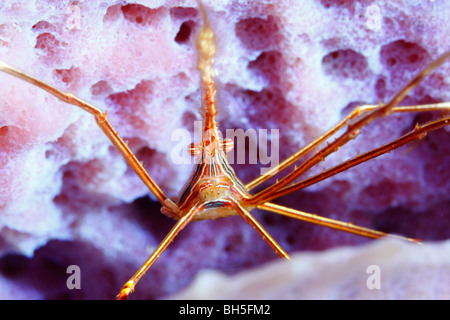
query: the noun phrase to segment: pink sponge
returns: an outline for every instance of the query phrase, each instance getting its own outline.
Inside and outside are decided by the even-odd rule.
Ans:
[[[55,298],[78,299],[114,298],[122,286],[144,261],[175,222],[159,213],[160,206],[97,126],[92,116],[77,108],[59,101],[40,89],[2,73],[0,81],[0,298]],[[421,1],[408,5],[382,1],[298,1],[225,1],[205,1],[210,23],[216,32],[218,50],[216,61],[220,128],[225,135],[225,129],[279,129],[279,162],[316,138],[358,105],[386,102],[419,71],[450,47],[447,26],[449,7],[445,1]],[[180,141],[173,134],[181,131],[194,137],[194,121],[199,119],[200,94],[196,58],[195,35],[202,23],[196,1],[121,2],[105,0],[84,2],[30,1],[15,0],[0,5],[0,59],[88,102],[107,112],[110,121],[167,195],[176,195],[190,174],[192,164],[175,164],[173,151]],[[447,129],[428,134],[425,139],[279,200],[279,204],[376,229],[432,241],[449,239],[450,233],[450,146]],[[193,222],[179,235],[139,284],[133,299],[165,297],[188,285],[199,270],[207,268],[233,273],[277,258],[266,242],[238,216],[214,221]],[[288,252],[329,249],[336,246],[365,244],[370,240],[268,213],[255,211],[255,216]],[[316,173],[389,141],[413,129],[415,124],[440,117],[438,113],[397,114],[370,124],[358,137],[311,171]],[[448,78],[450,63],[446,62],[404,99],[404,105],[449,101]],[[233,166],[245,184],[259,175],[266,163],[252,165],[245,161]],[[81,289],[67,289],[67,269],[69,265],[78,265],[81,271]],[[266,151],[274,150],[270,143]]]

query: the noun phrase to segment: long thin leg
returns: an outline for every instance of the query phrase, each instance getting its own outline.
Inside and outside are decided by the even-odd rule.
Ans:
[[[410,91],[414,88],[429,74],[438,66],[442,64],[446,59],[450,57],[450,50],[428,66],[408,83],[390,102],[376,109],[353,123],[348,124],[347,129],[344,133],[339,136],[332,142],[318,152],[289,174],[271,186],[254,195],[249,201],[249,203],[253,204],[263,203],[265,198],[270,197],[270,195],[291,183],[302,174],[324,159],[329,155],[337,151],[342,146],[359,134],[361,129],[374,120],[391,114],[396,105],[403,100]]]
[[[265,203],[257,206],[259,207],[257,208],[269,211],[296,219],[305,221],[319,225],[331,228],[350,233],[369,238],[374,239],[384,237],[388,237],[400,239],[405,240],[416,243],[420,243],[420,240],[411,238],[407,238],[400,236],[389,234],[375,230],[367,228],[362,227],[341,221],[323,217],[316,215],[289,208],[275,204],[271,203]]]
[[[416,126],[414,130],[391,142],[382,146],[348,160],[340,164],[321,173],[283,188],[271,194],[262,200],[266,202],[317,183],[346,170],[398,148],[416,140],[423,139],[428,132],[441,128],[450,124],[450,117],[446,117],[441,119],[433,121],[421,126]]]
[[[281,247],[270,235],[258,221],[244,208],[237,202],[232,202],[236,210],[243,219],[253,227],[281,258],[288,260],[290,260],[288,255]]]
[[[129,295],[129,294],[133,292],[136,285],[146,272],[166,249],[178,234],[192,219],[199,211],[199,206],[195,206],[190,209],[190,211],[179,220],[149,257],[133,276],[125,283],[117,297],[118,300],[127,300]]]
[[[88,112],[94,116],[97,123],[116,148],[131,167],[160,202],[164,205],[165,201],[171,201],[162,191],[159,187],[149,175],[125,142],[121,138],[108,121],[106,113],[92,105],[74,96],[70,93],[66,93],[61,91],[46,83],[23,72],[10,66],[0,60],[0,70],[34,85],[48,92],[60,100],[78,107]]]
[[[366,113],[374,110],[380,107],[379,105],[363,105],[356,108],[336,125],[328,131],[286,159],[276,167],[273,168],[264,174],[256,178],[245,185],[247,192],[265,181],[292,164],[311,151],[318,147],[322,143],[328,139],[341,129],[347,124],[354,119],[361,116]],[[450,110],[450,102],[443,102],[441,103],[430,104],[415,106],[407,106],[395,107],[392,109],[392,113],[438,111],[445,110]]]

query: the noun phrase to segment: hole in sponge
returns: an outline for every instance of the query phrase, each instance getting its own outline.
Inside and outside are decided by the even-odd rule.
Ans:
[[[141,26],[146,26],[159,19],[160,15],[165,9],[162,7],[156,9],[152,9],[142,5],[136,4],[129,4],[121,7],[121,10],[125,19],[131,22]]]
[[[284,61],[282,56],[280,52],[271,50],[261,53],[256,60],[250,62],[248,66],[249,69],[254,71],[257,76],[260,76],[270,83],[275,85],[280,83],[280,74],[283,68]]]
[[[91,92],[93,96],[101,96],[105,95],[110,94],[113,90],[106,80],[100,80],[91,87]]]
[[[36,43],[34,47],[34,48],[39,49],[43,51],[47,54],[51,55],[55,54],[56,50],[54,49],[60,46],[60,42],[53,34],[45,32],[46,33],[39,34],[36,39]]]
[[[6,136],[7,135],[9,130],[8,127],[9,126],[4,126],[0,127],[0,137]]]
[[[415,43],[402,40],[397,40],[382,47],[380,54],[380,62],[389,70],[396,70],[396,72],[401,73],[406,71],[415,72],[423,68],[429,61],[430,57],[427,51],[419,45]]]
[[[367,76],[368,70],[368,64],[366,58],[361,54],[350,49],[343,50],[334,51],[326,55],[322,60],[322,66],[325,74],[335,77],[346,78],[362,79]]]
[[[292,116],[289,113],[290,105],[285,99],[281,91],[275,88],[266,88],[260,91],[246,90],[240,93],[245,105],[249,106],[248,113],[249,120],[256,126],[263,127],[270,127],[270,125],[279,124],[287,124],[292,120]]]
[[[320,3],[327,9],[332,7],[339,8],[350,8],[354,6],[354,4],[355,0],[321,0]]]
[[[62,82],[67,85],[73,84],[77,84],[79,81],[81,77],[81,73],[80,68],[76,67],[72,67],[69,69],[57,69],[54,71],[54,75]]]
[[[175,42],[176,42],[179,44],[183,44],[188,42],[192,33],[192,30],[194,26],[194,22],[190,20],[189,20],[182,23],[178,32],[175,38]]]
[[[196,8],[188,7],[172,7],[174,8],[170,8],[170,15],[172,19],[181,20],[183,20],[193,18],[197,16],[197,10]]]
[[[256,18],[250,18],[241,20],[236,24],[235,31],[237,36],[248,49],[255,50],[262,50],[274,48],[280,41],[279,27],[273,16],[268,16],[268,19]]]

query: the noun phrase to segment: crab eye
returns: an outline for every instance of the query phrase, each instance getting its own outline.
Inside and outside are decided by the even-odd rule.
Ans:
[[[225,138],[222,143],[223,148],[224,152],[228,152],[232,150],[234,146],[234,143],[232,139],[226,138]]]
[[[190,152],[191,156],[195,156],[200,154],[201,152],[200,145],[197,143],[191,143],[188,147],[188,151]]]

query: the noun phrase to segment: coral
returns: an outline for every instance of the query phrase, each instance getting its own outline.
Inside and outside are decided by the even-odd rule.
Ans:
[[[450,248],[450,242],[436,243],[420,247],[403,242],[387,241],[383,240],[366,246],[357,248],[342,247],[329,250],[325,253],[307,252],[294,254],[290,262],[280,261],[268,263],[258,268],[235,275],[224,275],[217,271],[201,271],[190,287],[173,296],[172,299],[216,299],[223,300],[246,299],[305,299],[337,299],[341,300],[356,299],[449,299],[450,278],[447,271],[450,266],[447,258]],[[436,250],[441,253],[436,256]]]

